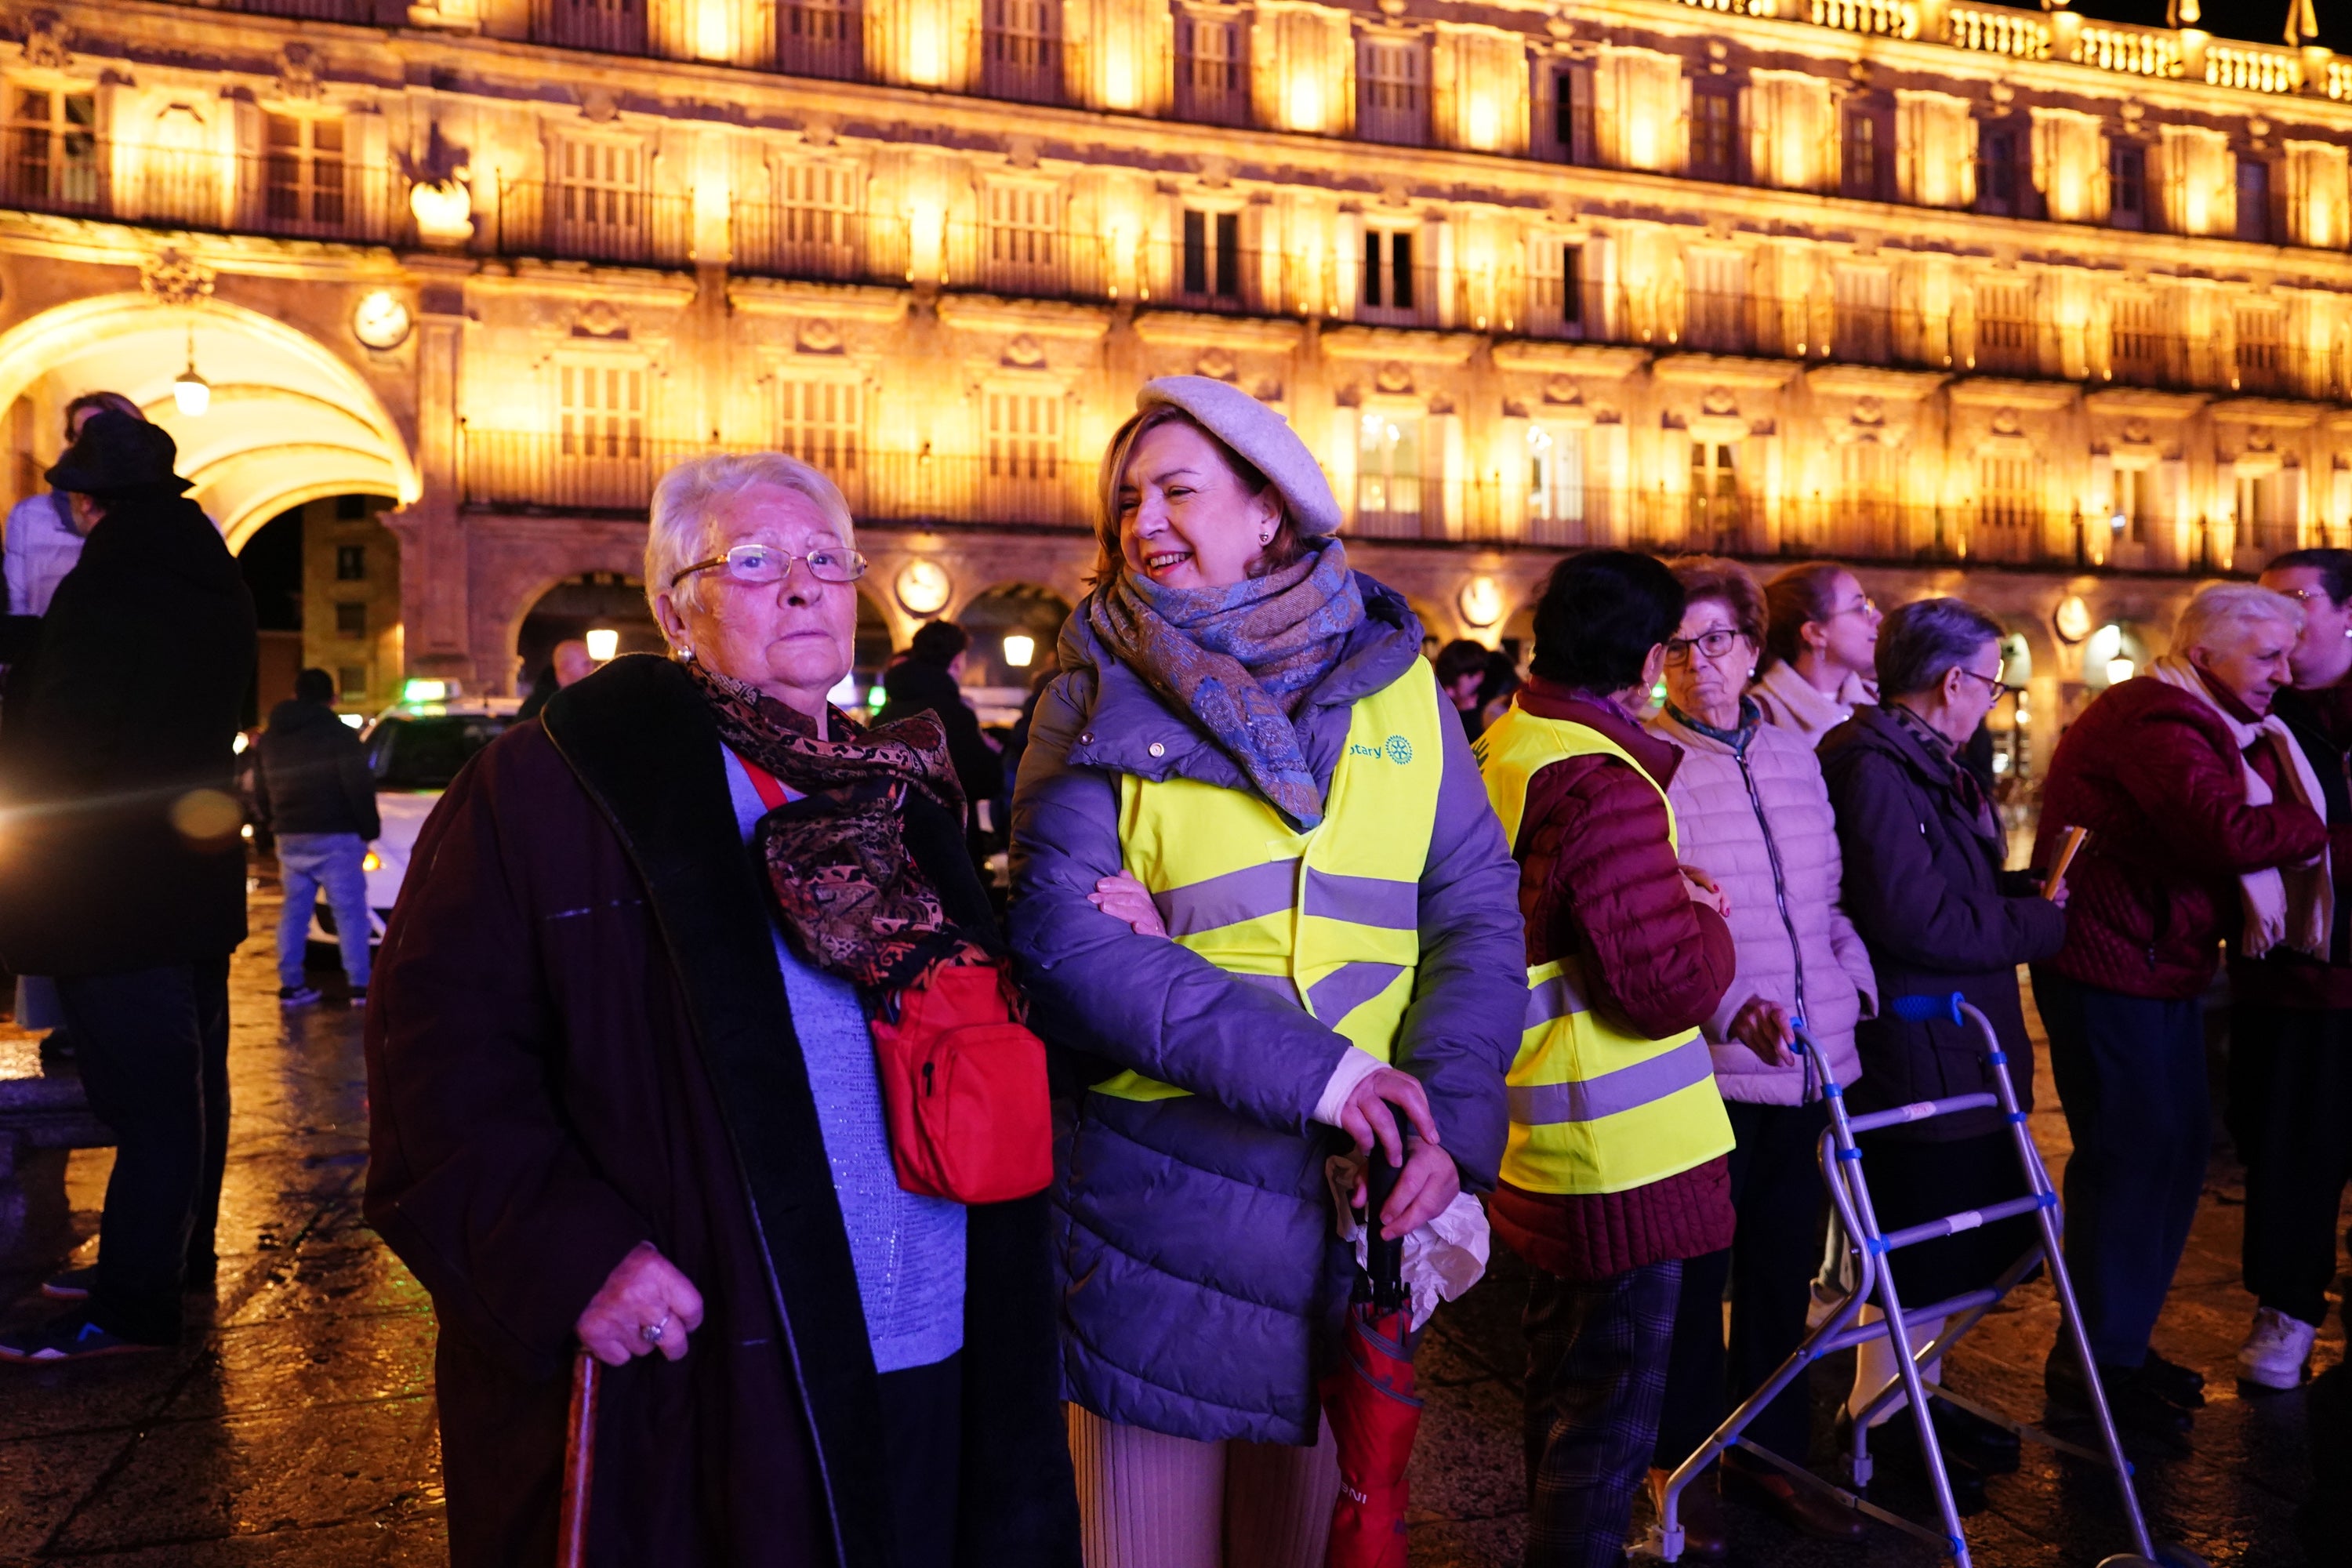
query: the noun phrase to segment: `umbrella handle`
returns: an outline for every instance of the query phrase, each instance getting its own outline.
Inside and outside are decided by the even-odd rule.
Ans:
[[[1402,1308],[1405,1296],[1401,1276],[1403,1247],[1403,1238],[1385,1239],[1381,1237],[1380,1216],[1395,1190],[1402,1173],[1401,1165],[1391,1163],[1377,1139],[1370,1151],[1367,1181],[1368,1189],[1366,1220],[1368,1230],[1366,1267],[1370,1280],[1374,1310],[1386,1313]]]
[[[558,1568],[584,1568],[593,1466],[594,1428],[600,1363],[584,1347],[577,1352],[573,1365],[567,1436],[559,1513]]]

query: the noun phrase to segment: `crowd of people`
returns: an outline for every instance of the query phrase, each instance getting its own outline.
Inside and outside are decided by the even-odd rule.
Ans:
[[[1001,789],[1005,763],[957,696],[965,633],[924,626],[869,726],[827,704],[851,667],[862,556],[840,491],[789,456],[710,456],[673,468],[654,494],[645,581],[669,651],[575,673],[458,775],[424,830],[371,978],[365,922],[341,914],[375,811],[363,763],[317,671],[274,713],[259,755],[290,897],[278,950],[290,1005],[316,889],[337,907],[352,995],[365,1003],[373,1140],[367,1215],[432,1294],[452,1561],[545,1562],[554,1550],[573,1355],[602,1361],[589,1562],[1303,1567],[1321,1563],[1341,1478],[1322,1384],[1359,1276],[1345,1222],[1374,1150],[1401,1171],[1370,1227],[1486,1226],[1526,1263],[1528,1563],[1615,1564],[1638,1508],[1852,1284],[1816,1164],[1827,1072],[1859,1112],[1978,1091],[2000,1069],[2030,1107],[2036,1072],[2018,973],[2026,965],[2070,1134],[2065,1245],[2096,1367],[2052,1352],[2050,1401],[2081,1410],[2094,1370],[2126,1425],[2189,1428],[2202,1381],[2149,1344],[2200,1195],[2210,1137],[2203,998],[2228,954],[2231,1128],[2247,1164],[2245,1380],[2297,1386],[2335,1275],[2336,1211],[2352,1162],[2351,552],[2302,550],[2191,600],[2162,660],[2090,701],[2055,750],[2031,870],[2018,870],[1975,747],[2006,693],[2000,623],[1951,596],[1880,610],[1850,570],[1592,550],[1559,561],[1537,600],[1526,672],[1475,643],[1434,651],[1400,594],[1350,567],[1330,486],[1286,422],[1229,384],[1183,375],[1150,382],[1103,457],[1097,585],[1069,619],[1013,747],[1009,919],[976,874],[971,802]],[[0,1358],[55,1361],[173,1341],[182,1289],[208,1268],[225,1113],[225,954],[244,935],[240,855],[188,803],[225,781],[252,610],[154,426],[100,407],[50,476],[81,553],[46,614],[0,621],[10,677],[0,784],[63,821],[0,864],[0,958],[53,980],[99,1110],[121,1136],[97,1269],[57,1321],[0,1342]],[[1863,1134],[1877,1221],[1889,1230],[2024,1194],[2008,1126],[1989,1110]],[[1868,1342],[1838,1423],[1932,1421],[1963,1495],[2018,1462],[2015,1435],[1944,1398],[1882,1409],[1895,1362]],[[1860,1517],[1735,1452],[1681,1501],[1689,1551],[1726,1552],[1722,1489],[1819,1538],[1858,1535]],[[1939,1303],[2000,1281],[2035,1239],[2016,1218],[1907,1247],[1890,1262],[1907,1303]],[[133,656],[180,683],[131,747],[95,675]],[[1813,1441],[1801,1383],[1759,1414],[1748,1435],[1801,1459]],[[1990,1020],[2007,1068],[1948,1016],[1898,1016],[1896,998],[1958,993]]]

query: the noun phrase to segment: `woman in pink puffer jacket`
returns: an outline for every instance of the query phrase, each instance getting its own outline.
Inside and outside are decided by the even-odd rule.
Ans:
[[[1876,995],[1864,946],[1839,906],[1841,857],[1833,814],[1812,744],[1761,721],[1753,700],[1742,697],[1764,637],[1764,598],[1742,567],[1703,556],[1672,563],[1688,597],[1681,628],[1667,647],[1668,704],[1649,727],[1684,752],[1667,792],[1676,816],[1681,860],[1714,879],[1726,901],[1737,954],[1736,976],[1705,1030],[1737,1139],[1729,1173],[1738,1226],[1732,1249],[1686,1262],[1656,1466],[1668,1470],[1698,1447],[1736,1402],[1756,1389],[1803,1336],[1824,1197],[1814,1151],[1827,1118],[1812,1071],[1790,1050],[1791,1022],[1801,1018],[1842,1086],[1860,1076],[1853,1026]],[[1743,1465],[1735,1453],[1724,1468],[1755,1501],[1806,1532],[1842,1540],[1860,1533],[1858,1515],[1826,1507],[1762,1464]],[[1809,1447],[1809,1415],[1801,1381],[1757,1418],[1748,1434],[1767,1449],[1801,1460]],[[1696,1487],[1685,1494],[1687,1524],[1715,1514],[1712,1498]],[[1727,1363],[1719,1312],[1727,1274],[1733,1310]]]

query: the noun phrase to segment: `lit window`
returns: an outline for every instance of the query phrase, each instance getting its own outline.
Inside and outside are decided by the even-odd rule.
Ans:
[[[344,130],[341,121],[272,113],[266,116],[267,147],[265,211],[274,227],[331,228],[342,225],[345,214]]]

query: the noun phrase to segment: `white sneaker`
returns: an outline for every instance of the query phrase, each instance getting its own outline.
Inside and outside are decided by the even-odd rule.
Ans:
[[[2316,1334],[2315,1328],[2270,1308],[2259,1309],[2251,1331],[2238,1356],[2243,1379],[2258,1386],[2278,1390],[2292,1390],[2300,1387]]]

